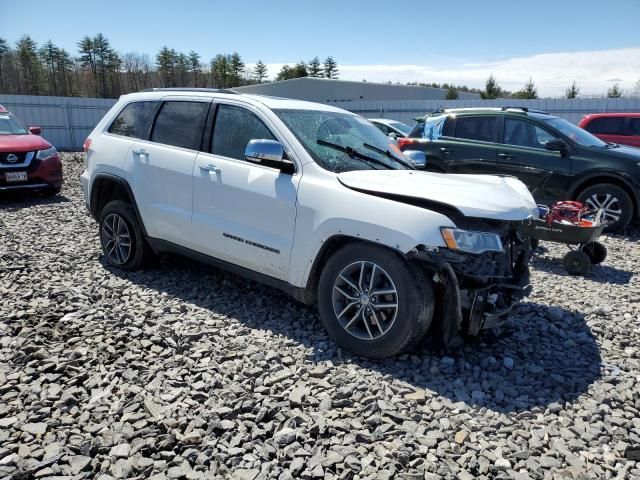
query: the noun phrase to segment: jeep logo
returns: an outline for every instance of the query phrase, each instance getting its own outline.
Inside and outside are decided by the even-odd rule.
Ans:
[[[6,159],[9,163],[13,163],[17,162],[18,158],[18,156],[14,154],[11,153],[7,155]]]

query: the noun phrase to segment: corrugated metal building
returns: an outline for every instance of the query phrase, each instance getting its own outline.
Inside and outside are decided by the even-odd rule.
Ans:
[[[447,90],[439,88],[377,83],[336,80],[311,77],[303,77],[294,79],[258,84],[234,88],[233,90],[240,92],[290,98],[325,103],[341,103],[368,100],[442,100],[446,98]],[[459,99],[480,99],[480,94],[459,92]]]

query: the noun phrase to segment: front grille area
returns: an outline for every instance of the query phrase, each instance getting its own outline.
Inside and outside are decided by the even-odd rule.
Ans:
[[[24,163],[27,156],[28,152],[0,152],[0,164],[9,166]],[[13,161],[9,161],[9,159],[12,155],[18,158]]]

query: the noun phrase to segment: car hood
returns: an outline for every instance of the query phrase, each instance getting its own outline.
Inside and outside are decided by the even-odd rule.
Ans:
[[[632,147],[633,146],[620,145],[619,147],[613,148],[599,148],[598,151],[605,155],[612,157],[628,160],[636,162],[640,161],[640,148]]]
[[[422,199],[439,204],[444,204],[454,207],[466,216],[480,218],[514,221],[538,217],[537,205],[524,184],[516,178],[502,176],[455,174],[443,174],[412,170],[363,170],[346,172],[338,174],[339,181],[348,188],[372,194],[378,194],[395,199],[408,198]]]
[[[40,150],[51,148],[51,145],[44,139],[38,135],[28,134],[22,135],[0,135],[0,152],[14,152],[12,153],[20,152]]]

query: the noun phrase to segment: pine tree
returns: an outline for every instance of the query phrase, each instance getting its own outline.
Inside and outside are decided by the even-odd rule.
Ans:
[[[515,97],[521,99],[537,99],[538,97],[536,87],[531,77],[528,81],[523,89],[515,93]]]
[[[495,99],[501,96],[503,93],[494,76],[491,74],[487,80],[485,84],[485,90],[481,94],[482,98],[487,99]]]
[[[156,63],[157,71],[160,77],[161,86],[168,87],[176,87],[175,76],[176,51],[171,49],[166,46],[163,46],[156,56]]]
[[[202,68],[200,62],[200,55],[193,50],[189,52],[188,58],[189,66],[189,70],[191,74],[192,82],[193,87],[199,87],[199,79],[202,73]]]
[[[258,83],[262,83],[263,81],[267,76],[267,66],[260,60],[258,60],[258,61],[254,67],[253,72],[254,77],[257,79]]]
[[[230,72],[230,68],[228,60],[228,56],[221,54],[217,54],[211,61],[211,69],[212,83],[214,87],[219,88],[226,88],[229,86]]]
[[[228,62],[231,75],[231,82],[230,87],[235,87],[240,86],[245,66],[244,61],[243,63],[241,56],[237,52],[233,52],[228,58]]]
[[[615,84],[607,91],[607,97],[610,98],[618,98],[622,97],[622,91],[617,83],[613,83]]]
[[[459,95],[457,89],[452,86],[450,86],[447,91],[446,97],[444,97],[448,100],[454,100],[459,98]]]
[[[292,72],[293,78],[297,78],[304,77],[308,76],[308,72],[306,63],[302,61],[300,61],[292,68]]]
[[[292,69],[289,65],[285,64],[281,68],[276,77],[277,82],[278,81],[287,80],[293,78]]]
[[[324,72],[323,71],[322,64],[317,56],[310,61],[307,66],[308,76],[313,77],[322,77]]]
[[[324,77],[331,79],[337,79],[339,74],[338,68],[338,64],[332,56],[328,56],[324,62]]]
[[[565,93],[565,97],[568,99],[576,99],[580,92],[580,88],[577,85],[575,81],[573,81],[570,87],[566,89]]]
[[[4,91],[5,83],[6,83],[4,78],[5,76],[5,68],[4,68],[6,60],[7,55],[9,51],[9,46],[6,40],[0,37],[0,91]]]
[[[36,42],[31,39],[28,35],[24,35],[16,44],[16,51],[18,58],[20,81],[20,86],[24,88],[21,93],[36,95],[41,93],[41,80],[42,74],[40,60],[37,52],[38,50]]]

